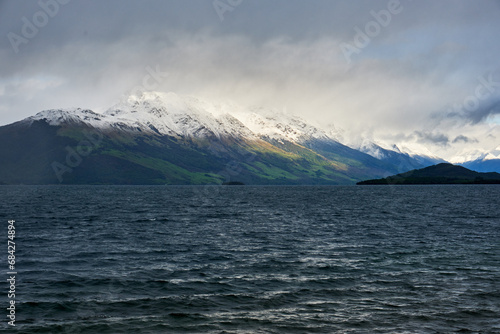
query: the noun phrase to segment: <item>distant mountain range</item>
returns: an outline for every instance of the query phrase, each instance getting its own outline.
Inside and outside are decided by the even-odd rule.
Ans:
[[[500,184],[500,174],[495,172],[483,173],[473,171],[461,166],[445,163],[435,165],[420,169],[410,171],[396,175],[380,179],[366,180],[367,181],[358,182],[359,185],[395,185],[428,184]]]
[[[472,170],[480,172],[488,172],[493,171],[500,172],[500,147],[495,150],[479,158],[469,161],[462,163],[461,165]]]
[[[141,96],[132,96],[101,114],[82,109],[58,110],[47,110],[15,123],[0,127],[0,183],[5,184],[221,184],[231,182],[241,182],[247,184],[353,184],[362,180],[386,176],[428,166],[443,161],[435,157],[413,155],[396,150],[387,150],[374,144],[357,149],[341,144],[332,133],[314,126],[299,118],[271,110],[257,109],[244,109],[230,104],[220,105],[208,103],[192,97],[184,97],[171,93],[144,92]]]
[[[395,145],[393,145],[392,150],[386,149],[372,142],[365,142],[357,148],[359,150],[383,161],[398,167],[398,172],[408,171],[414,169],[441,163],[446,161],[436,156],[412,154],[403,152]]]

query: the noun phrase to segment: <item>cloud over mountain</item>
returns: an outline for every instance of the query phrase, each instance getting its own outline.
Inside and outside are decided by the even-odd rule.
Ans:
[[[4,37],[0,42],[0,59],[5,66],[0,67],[0,122],[5,124],[43,109],[66,107],[85,107],[98,110],[100,106],[110,105],[146,82],[150,89],[200,96],[213,101],[235,101],[239,104],[270,107],[301,115],[312,121],[334,124],[346,130],[345,137],[371,136],[380,141],[395,142],[399,133],[416,142],[425,142],[444,156],[451,157],[475,144],[488,149],[492,144],[487,138],[497,124],[499,88],[494,85],[483,89],[473,108],[453,108],[457,105],[464,106],[475,98],[480,76],[499,82],[497,54],[500,49],[496,36],[499,26],[500,5],[496,0],[481,0],[480,5],[466,1],[399,1],[400,11],[386,23],[376,19],[388,10],[391,1],[315,1],[310,3],[296,0],[234,2],[221,18],[211,1],[149,1],[147,6],[137,1],[75,1],[41,0],[46,6],[58,2],[57,14],[47,15],[47,23],[38,27],[44,10],[37,2],[2,2],[0,13],[0,29]],[[25,39],[22,31],[27,21],[36,26],[37,33],[18,46],[17,54],[7,35],[12,32]],[[363,44],[348,63],[340,46],[343,42],[355,45],[357,40]],[[461,135],[478,139],[476,143],[461,141],[444,145],[445,137],[454,138]],[[442,134],[441,138],[427,136],[425,132]],[[150,80],[151,69],[161,74]]]

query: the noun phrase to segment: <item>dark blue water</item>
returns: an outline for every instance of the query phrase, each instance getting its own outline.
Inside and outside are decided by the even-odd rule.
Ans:
[[[16,331],[24,333],[500,333],[500,186],[244,187],[52,186],[0,187],[1,218],[5,247],[0,273],[7,279],[7,220],[16,219],[17,290]],[[1,331],[16,332],[7,325],[7,283],[4,282]]]

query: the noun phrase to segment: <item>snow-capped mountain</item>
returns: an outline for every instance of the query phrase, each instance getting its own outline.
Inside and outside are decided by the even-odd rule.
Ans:
[[[98,114],[90,110],[77,109],[71,110],[46,110],[28,119],[32,120],[46,120],[49,124],[54,126],[64,123],[75,123],[82,122],[92,127],[102,129],[117,129],[162,135],[182,137],[240,137],[254,140],[258,138],[277,141],[281,143],[285,141],[301,144],[313,140],[338,142],[338,133],[333,129],[325,130],[307,123],[299,117],[286,114],[278,110],[259,108],[245,108],[232,104],[214,104],[192,97],[180,96],[174,93],[144,92],[139,96],[130,96],[107,110],[104,114]],[[365,139],[360,145],[355,145],[351,147],[380,160],[399,165],[398,171],[427,166],[435,163],[444,162],[424,147],[393,146],[389,148]]]
[[[499,146],[492,150],[477,149],[470,151],[461,152],[457,157],[452,158],[452,162],[460,164],[466,163],[470,161],[484,161],[500,159],[500,146]]]
[[[65,123],[84,123],[95,128],[104,129],[117,129],[155,133],[160,135],[177,136],[208,137],[212,136],[219,137],[229,136],[234,137],[244,137],[250,139],[266,137],[278,140],[287,140],[295,142],[299,142],[310,139],[332,139],[326,132],[313,126],[296,116],[290,116],[275,110],[267,110],[262,108],[244,109],[238,106],[230,104],[212,104],[193,97],[180,96],[174,93],[145,92],[140,96],[130,96],[125,100],[115,105],[101,115],[90,110],[76,109],[49,110],[43,111],[27,119],[28,121],[45,120],[48,124],[55,126]]]
[[[478,172],[500,172],[500,145],[494,149],[490,151],[482,150],[477,150],[470,152],[466,155],[464,154],[461,160],[458,161],[459,164],[465,167]]]
[[[390,147],[385,147],[370,140],[365,139],[360,144],[353,147],[380,160],[397,166],[399,172],[404,172],[413,169],[421,168],[444,162],[444,160],[434,155],[424,147],[409,147],[406,145],[401,145],[399,146],[394,144]]]
[[[245,108],[231,104],[214,104],[192,97],[179,96],[173,93],[145,92],[138,96],[130,96],[101,114],[86,109],[46,110],[24,120],[0,128],[0,139],[5,145],[0,148],[0,159],[7,162],[0,166],[0,183],[90,183],[191,184],[218,183],[235,180],[256,184],[352,184],[362,179],[382,177],[423,166],[427,163],[405,153],[372,145],[355,150],[337,141],[339,132],[330,127],[324,129],[310,124],[299,117],[261,108]]]
[[[236,119],[229,114],[222,112],[213,105],[208,104],[194,98],[184,98],[172,93],[143,93],[140,97],[132,96],[111,108],[101,115],[90,110],[77,109],[49,110],[43,111],[25,120],[30,122],[38,120],[45,120],[49,125],[56,126],[63,124],[70,124],[83,123],[94,128],[103,130],[118,129],[131,132],[138,131],[146,133],[174,136],[191,136],[195,137],[212,136],[234,136],[238,135],[251,136],[250,132]]]

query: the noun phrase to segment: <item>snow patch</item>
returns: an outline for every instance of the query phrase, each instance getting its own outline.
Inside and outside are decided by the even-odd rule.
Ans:
[[[265,137],[280,140],[286,140],[294,142],[301,142],[312,139],[334,140],[333,136],[325,131],[307,123],[299,117],[287,115],[276,110],[259,108],[243,108],[233,104],[214,104],[193,97],[176,95],[175,93],[143,92],[141,94],[129,96],[101,114],[79,108],[75,109],[46,110],[30,118],[32,120],[45,120],[48,124],[56,126],[65,123],[84,123],[95,128],[118,128],[151,133],[174,136],[213,137],[241,137],[253,139]]]

